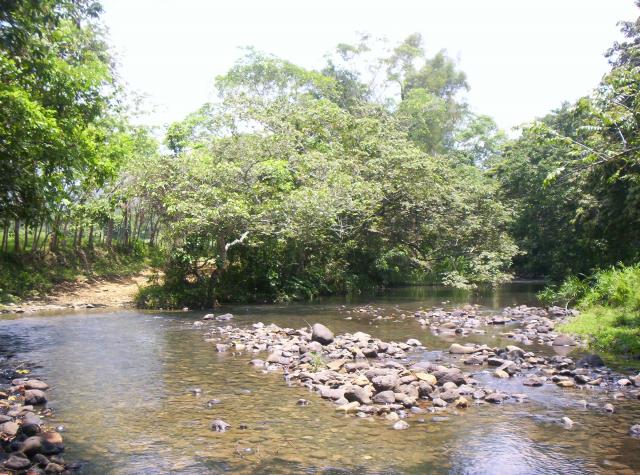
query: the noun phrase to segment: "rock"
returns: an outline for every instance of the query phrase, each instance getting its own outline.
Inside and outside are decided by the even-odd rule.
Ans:
[[[217,345],[216,343],[216,348],[217,352],[227,352],[229,347],[230,346],[226,344],[222,344],[218,343]]]
[[[5,468],[12,470],[24,470],[32,465],[28,458],[25,457],[20,454],[12,454],[4,463]]]
[[[37,379],[30,379],[26,381],[24,385],[26,389],[45,390],[49,389],[49,385],[46,383]]]
[[[254,359],[249,362],[250,366],[251,365],[258,368],[266,366],[265,365],[265,361],[264,361],[260,359]]]
[[[312,338],[311,336],[312,341],[318,342],[322,345],[326,345],[331,344],[334,340],[334,333],[325,326],[319,323],[315,323],[312,327]]]
[[[562,416],[561,422],[564,427],[568,429],[572,428],[574,424],[573,420],[572,420],[568,417],[564,416],[563,418]]]
[[[385,391],[384,391],[377,393],[379,394],[374,395],[372,399],[374,403],[379,404],[391,404],[395,402],[395,395],[393,391],[389,390]]]
[[[277,353],[272,353],[270,354],[269,354],[266,361],[269,363],[273,363],[280,364],[280,365],[287,366],[292,363],[292,358],[286,357],[281,355]]]
[[[424,381],[431,385],[436,385],[437,383],[437,378],[432,374],[431,374],[420,372],[416,373],[415,372],[416,379],[417,378],[422,381]]]
[[[222,401],[219,399],[212,399],[208,401],[207,400],[206,406],[210,408],[221,403]]]
[[[217,321],[228,321],[233,319],[234,317],[234,315],[230,313],[226,313],[215,317],[216,322]]]
[[[395,388],[398,384],[398,377],[394,374],[388,374],[386,375],[377,376],[372,379],[372,382],[376,391],[382,391],[391,390]]]
[[[214,319],[214,314],[212,313],[211,313],[204,315],[202,318],[202,320],[210,320]]]
[[[340,388],[341,389],[334,389],[327,386],[320,386],[320,395],[322,398],[329,399],[337,400],[344,397],[344,390]]]
[[[523,380],[522,384],[526,386],[535,387],[543,386],[544,382],[541,378],[533,376],[527,378]]]
[[[436,407],[445,407],[447,406],[447,402],[444,400],[440,398],[436,398],[432,400],[432,405]]]
[[[341,405],[336,408],[336,411],[341,411],[346,413],[357,412],[360,406],[360,403],[356,401],[353,401],[346,404]]]
[[[385,419],[389,421],[394,422],[399,420],[399,417],[397,413],[395,412],[391,412],[385,416]]]
[[[511,376],[505,371],[500,369],[496,369],[494,373],[494,376],[499,378],[502,379],[507,379]]]
[[[475,353],[477,350],[473,347],[465,346],[455,343],[454,343],[449,347],[449,352],[453,354],[466,354]]]
[[[556,385],[563,388],[570,388],[575,387],[576,383],[575,380],[569,379],[565,380],[560,380],[556,382]]]
[[[348,360],[344,359],[336,359],[338,360],[333,360],[326,364],[327,368],[333,371],[337,371],[343,366],[347,363]]]
[[[600,356],[596,354],[588,354],[579,359],[576,363],[576,366],[581,367],[589,367],[594,368],[606,366],[604,362]]]
[[[26,390],[24,394],[25,400],[25,404],[30,405],[37,405],[46,403],[47,401],[45,393],[41,390],[35,389],[30,390]]]
[[[459,397],[454,403],[455,406],[459,408],[465,408],[469,407],[469,402],[466,398],[462,397]]]
[[[640,437],[640,424],[636,424],[632,426],[631,427],[629,432],[631,436]]]
[[[422,346],[422,343],[418,340],[413,338],[406,340],[406,344],[410,346]]]
[[[20,447],[20,452],[21,452],[28,456],[32,456],[38,453],[49,455],[60,453],[64,448],[61,435],[53,431],[48,433],[44,433],[40,435],[29,437],[23,441]]]
[[[495,404],[501,404],[504,400],[508,398],[508,395],[501,393],[496,393],[498,392],[487,395],[485,398],[485,401]]]
[[[0,424],[0,433],[10,437],[14,437],[17,433],[20,426],[17,423],[9,421],[11,422],[7,422]]]
[[[553,341],[552,345],[555,346],[575,346],[576,344],[573,338],[567,335],[558,335]]]
[[[625,378],[623,378],[617,381],[617,383],[618,385],[623,386],[627,386],[632,384],[632,383],[629,379]]]
[[[393,424],[393,429],[396,430],[405,430],[409,428],[409,424],[405,421],[403,420],[399,420]]]
[[[371,400],[368,392],[363,388],[359,386],[348,386],[344,391],[344,397],[349,401],[356,401],[364,405],[370,404]]]
[[[609,413],[613,413],[615,412],[615,408],[612,404],[608,403],[603,406],[603,408],[604,410]]]
[[[45,470],[46,473],[59,474],[65,472],[65,467],[61,465],[51,462],[50,463],[46,465]]]
[[[33,462],[43,467],[45,467],[50,463],[49,459],[45,456],[41,454],[37,454],[33,456]]]
[[[471,355],[463,361],[464,364],[471,365],[481,365],[484,363],[485,359],[484,357],[477,355]]]
[[[306,406],[310,404],[310,402],[308,400],[304,399],[301,398],[300,400],[299,398],[296,404],[299,406]]]
[[[213,420],[210,426],[212,431],[220,432],[224,432],[230,429],[231,425],[224,421],[220,419],[215,419],[217,420]]]

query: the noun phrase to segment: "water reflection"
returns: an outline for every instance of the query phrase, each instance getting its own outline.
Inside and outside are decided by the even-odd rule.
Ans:
[[[453,411],[444,422],[435,422],[428,413],[421,423],[417,417],[410,418],[410,430],[395,431],[378,419],[347,417],[334,412],[332,405],[297,387],[289,388],[279,374],[263,375],[247,364],[250,357],[219,354],[190,323],[203,314],[126,312],[92,313],[0,320],[0,342],[22,357],[42,364],[42,371],[55,386],[50,392],[58,420],[67,426],[68,458],[89,460],[82,471],[87,474],[318,473],[595,473],[614,467],[640,468],[640,442],[627,436],[628,427],[640,417],[637,401],[615,402],[618,411],[614,415],[585,410],[577,401],[584,399],[602,404],[605,396],[595,391],[564,391],[554,386],[532,389],[521,386],[521,377],[502,381],[480,373],[477,377],[487,384],[502,385],[508,392],[528,392],[528,402]],[[418,356],[422,360],[442,357],[436,350],[448,347],[451,342],[434,336],[410,319],[398,322],[346,319],[336,308],[345,301],[330,299],[303,305],[269,306],[241,306],[231,309],[237,316],[235,325],[260,321],[295,327],[303,326],[305,321],[323,321],[337,332],[363,330],[388,341],[418,337],[431,351]],[[402,289],[381,297],[361,296],[355,301],[409,312],[450,301],[450,305],[472,302],[495,308],[514,303],[535,303],[535,288],[526,286],[471,296],[440,289]],[[491,329],[487,335],[473,335],[470,340],[496,345],[502,342],[499,329]],[[234,428],[224,435],[210,431],[208,425],[213,418],[226,419]],[[556,422],[565,414],[577,422],[572,430],[566,430]],[[299,407],[295,402],[302,397],[312,400],[311,406]],[[208,408],[206,401],[218,398],[223,402]],[[197,398],[188,389],[199,387],[203,393]]]

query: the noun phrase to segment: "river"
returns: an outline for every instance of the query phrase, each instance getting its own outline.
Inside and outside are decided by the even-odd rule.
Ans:
[[[280,373],[264,374],[247,364],[253,356],[218,353],[193,323],[205,312],[156,312],[87,310],[61,314],[0,318],[0,350],[36,364],[35,374],[52,383],[48,404],[56,410],[55,424],[65,425],[66,459],[83,461],[81,474],[229,473],[418,474],[429,473],[484,474],[533,474],[636,473],[640,468],[640,441],[627,435],[630,425],[640,422],[640,401],[612,400],[611,395],[595,389],[563,389],[551,384],[538,388],[526,388],[518,377],[503,381],[480,373],[477,378],[487,385],[501,385],[509,391],[528,394],[527,402],[477,406],[462,410],[450,410],[436,418],[430,414],[410,418],[409,430],[393,431],[389,423],[378,418],[360,418],[335,413],[333,405],[302,388],[288,386]],[[369,303],[397,314],[439,306],[448,307],[477,302],[490,312],[511,304],[535,304],[536,285],[515,284],[476,295],[430,287],[399,289],[381,295],[346,299],[329,299],[307,304],[240,306],[224,308],[235,315],[233,325],[245,325],[259,321],[297,328],[316,322],[324,323],[336,333],[363,331],[388,341],[418,338],[428,349],[417,358],[432,358],[454,341],[486,343],[492,346],[510,344],[498,334],[505,328],[489,328],[486,334],[454,339],[437,337],[411,319],[375,321],[367,318],[346,319],[339,306]],[[581,400],[598,403],[613,402],[617,410],[612,414],[584,408]],[[217,433],[208,429],[212,419],[223,418],[234,426],[229,432]],[[571,430],[564,429],[558,422],[564,415],[576,422]],[[310,406],[296,406],[299,397],[311,400]],[[198,387],[202,394],[194,395],[189,389]],[[554,352],[549,346],[534,351]],[[221,404],[207,405],[215,397]]]

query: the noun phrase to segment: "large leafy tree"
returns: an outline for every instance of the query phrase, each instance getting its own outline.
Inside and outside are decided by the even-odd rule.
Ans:
[[[37,2],[15,0],[0,2],[0,107],[2,111],[0,122],[0,218],[14,221],[17,227],[22,219],[26,222],[48,213],[62,202],[83,177],[90,176],[99,184],[113,170],[106,149],[110,128],[106,115],[114,90],[110,59],[97,22],[101,5],[91,0],[46,0]]]

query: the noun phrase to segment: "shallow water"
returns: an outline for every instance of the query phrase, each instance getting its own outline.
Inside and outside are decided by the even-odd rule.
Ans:
[[[204,330],[191,324],[205,313],[173,313],[84,311],[65,315],[31,316],[0,320],[0,347],[40,366],[35,371],[53,384],[49,402],[56,412],[55,424],[65,424],[66,458],[85,461],[82,474],[226,473],[383,473],[532,474],[633,473],[640,469],[640,441],[627,436],[630,425],[640,422],[640,401],[610,401],[610,395],[591,389],[564,390],[550,384],[537,389],[521,386],[521,376],[506,381],[479,374],[482,383],[529,395],[528,402],[478,406],[442,414],[449,419],[435,422],[430,414],[409,417],[410,429],[396,432],[380,418],[358,418],[335,414],[334,406],[300,387],[288,387],[280,373],[264,374],[247,364],[252,355],[233,356],[217,353],[213,344],[204,340]],[[337,309],[368,302],[397,314],[423,308],[479,303],[489,311],[513,304],[535,304],[535,286],[520,284],[475,296],[433,288],[401,289],[376,297],[362,297],[348,301],[334,299],[307,305],[242,306],[226,309],[237,315],[233,325],[244,325],[259,321],[298,328],[320,320],[337,333],[361,330],[386,340],[420,339],[430,351],[412,357],[433,359],[454,340],[435,337],[412,320],[372,322],[366,317],[344,320],[349,315]],[[501,327],[482,335],[455,339],[496,345],[509,343],[498,336]],[[617,409],[615,414],[583,409],[578,401],[584,399],[596,403],[613,402]],[[216,418],[227,420],[234,428],[225,434],[209,431],[209,423]],[[556,422],[565,415],[577,423],[568,431]],[[295,405],[301,396],[312,401],[306,408]],[[222,403],[208,409],[206,402],[215,397]],[[203,394],[197,398],[187,389],[199,387]],[[536,351],[553,352],[550,348],[532,348]]]

